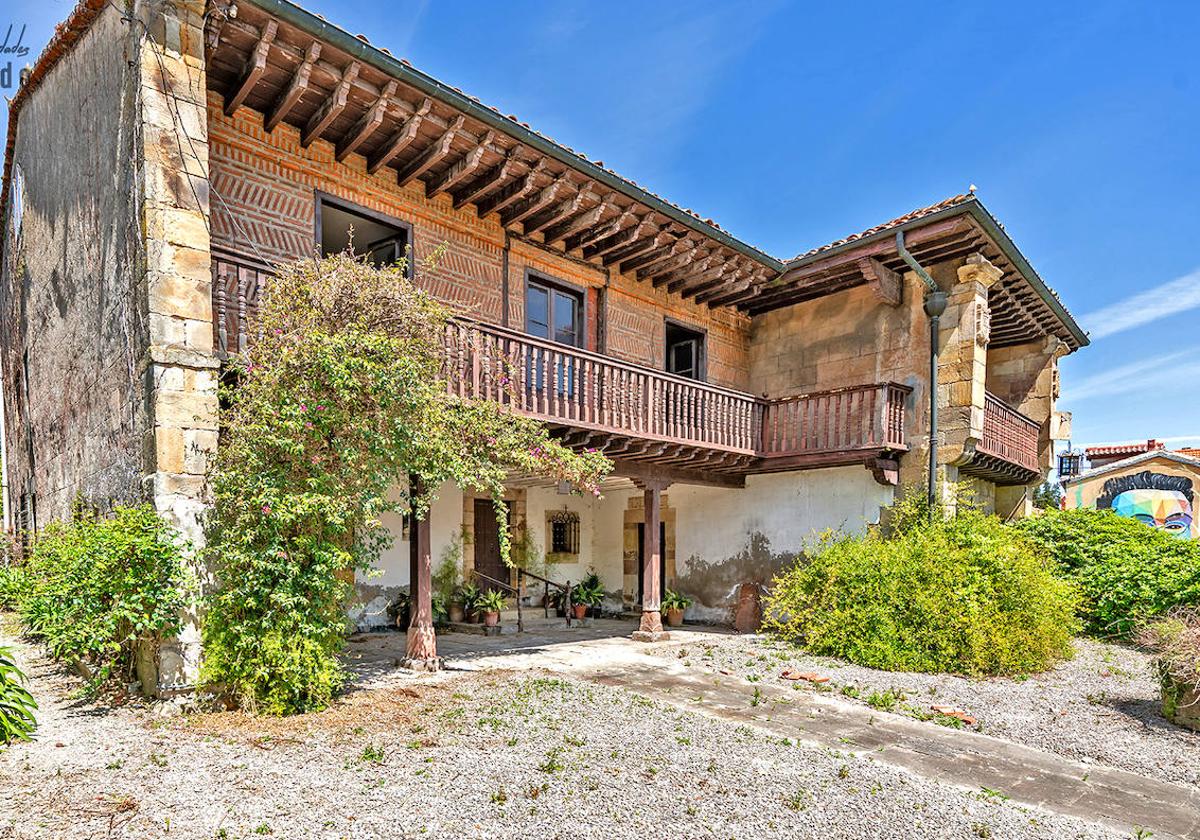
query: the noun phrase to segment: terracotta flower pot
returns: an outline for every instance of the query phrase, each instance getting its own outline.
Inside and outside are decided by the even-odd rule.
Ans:
[[[679,627],[683,625],[684,609],[680,608],[670,608],[664,611],[665,622],[668,626],[675,627]]]
[[[465,608],[463,604],[458,602],[451,602],[448,606],[449,621],[453,623],[462,623],[465,619]]]
[[[573,609],[574,617],[579,620],[586,618],[589,607],[585,604],[574,604]]]
[[[497,626],[500,622],[500,612],[486,612],[483,617],[484,626],[491,627]]]

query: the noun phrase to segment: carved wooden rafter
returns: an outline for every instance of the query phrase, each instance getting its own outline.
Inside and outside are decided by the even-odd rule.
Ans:
[[[668,253],[677,241],[676,237],[666,229],[656,231],[652,236],[644,235],[634,238],[633,242],[604,256],[602,262],[605,267],[620,264],[625,260],[649,258],[661,253]],[[585,259],[587,254],[585,250]]]
[[[361,69],[359,62],[353,62],[343,71],[340,81],[323,104],[311,117],[301,134],[301,146],[306,148],[323,133],[342,112],[346,107],[350,90]]]
[[[407,165],[400,169],[397,175],[397,187],[403,187],[441,161],[448,155],[454,139],[462,129],[465,119],[464,115],[458,115],[439,139]]]
[[[605,257],[605,265],[608,265],[608,255],[621,249],[626,249],[639,240],[651,236],[657,232],[658,228],[650,218],[641,221],[634,227],[613,233],[584,247],[583,254],[585,259],[591,259],[599,257]]]
[[[666,285],[672,281],[679,281],[685,278],[708,270],[717,265],[723,264],[725,258],[718,249],[714,248],[703,251],[697,250],[690,259],[677,266],[665,267],[659,270],[644,273],[639,271],[639,279],[650,279],[655,288]]]
[[[451,189],[472,175],[480,166],[485,154],[495,141],[495,132],[489,130],[471,151],[440,175],[433,178],[427,185],[427,196],[432,197]]]
[[[687,264],[695,258],[701,251],[703,242],[689,239],[681,239],[676,244],[671,253],[634,265],[622,262],[622,271],[636,270],[636,277],[640,280],[649,279],[655,275]],[[640,261],[630,261],[636,263]]]
[[[636,213],[626,210],[615,219],[590,229],[585,228],[576,233],[570,234],[564,237],[564,249],[570,251],[593,245],[603,239],[621,232],[632,226],[636,226],[640,221]]]
[[[225,116],[232,116],[252,91],[266,69],[270,47],[276,36],[278,25],[273,18],[267,21],[251,54],[244,67],[241,78],[233,94],[226,101],[224,110]]]
[[[551,208],[547,211],[534,216],[524,225],[524,233],[531,234],[540,231],[549,226],[560,222],[578,213],[586,202],[594,197],[590,192],[591,182],[587,182],[579,188],[575,196]]]
[[[481,176],[465,188],[461,194],[455,196],[453,204],[455,209],[459,209],[466,205],[475,203],[485,195],[514,176],[518,168],[522,163],[520,159],[525,147],[519,144],[509,150],[501,164],[492,167]]]
[[[899,273],[888,268],[876,257],[864,257],[858,261],[858,265],[872,290],[881,302],[893,307],[899,306],[901,302],[902,281]]]
[[[367,170],[369,174],[375,174],[379,169],[388,164],[414,141],[421,126],[431,112],[433,101],[427,97],[422,103],[408,118],[405,122],[375,153],[368,161]]]
[[[312,70],[321,53],[321,42],[314,41],[308,48],[304,58],[296,68],[287,88],[276,101],[270,112],[264,120],[264,129],[268,132],[273,131],[276,126],[286,118],[293,108],[300,100],[309,87]]]
[[[501,213],[501,223],[503,227],[508,227],[530,216],[544,208],[559,197],[570,185],[570,176],[564,173],[536,194]]]
[[[337,161],[342,161],[353,152],[376,131],[383,121],[389,104],[392,100],[397,90],[397,84],[395,80],[390,80],[375,101],[354,126],[348,131],[343,139],[338,143],[335,155]]]
[[[610,192],[603,197],[593,208],[577,216],[545,229],[544,234],[544,242],[553,243],[565,240],[574,234],[589,230],[599,224],[606,210],[614,205],[616,194]]]
[[[480,217],[485,217],[493,213],[501,212],[515,203],[525,199],[537,190],[539,181],[546,172],[546,162],[542,159],[521,178],[505,186],[496,193],[477,204],[477,211]]]

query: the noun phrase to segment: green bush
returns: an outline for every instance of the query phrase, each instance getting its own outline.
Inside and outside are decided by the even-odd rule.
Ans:
[[[28,587],[28,576],[24,564],[14,564],[0,566],[0,609],[7,610],[17,610]]]
[[[1148,618],[1164,614],[1176,606],[1200,605],[1200,541],[1179,539],[1137,521],[1106,510],[1076,509],[1068,511],[1052,511],[1017,523],[1014,528],[1037,543],[1058,562],[1062,575],[1076,583],[1081,595],[1080,613],[1088,632],[1099,635],[1127,636]]]
[[[26,678],[24,673],[17,666],[11,650],[6,647],[0,647],[0,744],[6,745],[15,740],[27,740],[36,726],[34,713],[37,708],[37,703],[24,685]]]
[[[1023,673],[1043,670],[1071,653],[1071,638],[1078,625],[1074,615],[1076,597],[1070,584],[1057,579],[1031,544],[995,518],[967,511],[950,520],[898,517],[891,535],[827,536],[809,555],[778,576],[766,601],[767,629],[816,653],[840,657],[861,665],[889,670],[959,673],[973,675]]]
[[[185,603],[184,546],[176,531],[164,522],[150,506],[145,506],[115,509],[111,517],[80,515],[71,521],[51,523],[39,536],[27,563],[25,589],[17,605],[27,633],[43,641],[54,657],[79,657],[97,670],[93,688],[110,677],[132,678],[134,643],[139,639],[173,634]]]

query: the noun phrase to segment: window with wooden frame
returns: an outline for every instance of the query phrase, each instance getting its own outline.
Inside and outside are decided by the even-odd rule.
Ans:
[[[548,559],[554,559],[562,562],[566,556],[574,557],[580,553],[580,518],[577,512],[567,510],[547,511],[547,535]]]
[[[382,267],[396,263],[407,254],[412,241],[412,230],[408,223],[385,216],[358,205],[318,193],[316,217],[316,240],[323,256],[344,252],[351,247],[356,255],[365,256],[375,267]]]
[[[531,272],[527,275],[526,290],[526,332],[531,335],[574,347],[584,348],[584,318],[583,291]]]

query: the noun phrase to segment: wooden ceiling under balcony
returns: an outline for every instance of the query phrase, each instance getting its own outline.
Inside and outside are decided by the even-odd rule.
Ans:
[[[455,208],[472,206],[481,218],[496,213],[503,228],[567,254],[579,256],[710,307],[733,305],[752,297],[763,283],[777,274],[781,263],[735,240],[713,223],[655,197],[580,155],[572,166],[523,142],[291,25],[275,19],[249,3],[239,3],[236,18],[210,13],[206,39],[209,87],[223,95],[227,115],[244,105],[262,113],[266,131],[286,122],[298,128],[303,147],[322,139],[334,145],[337,161],[360,154],[369,174],[391,169],[399,186],[421,181],[428,197],[448,194]],[[497,113],[498,119],[529,131],[528,127]]]

